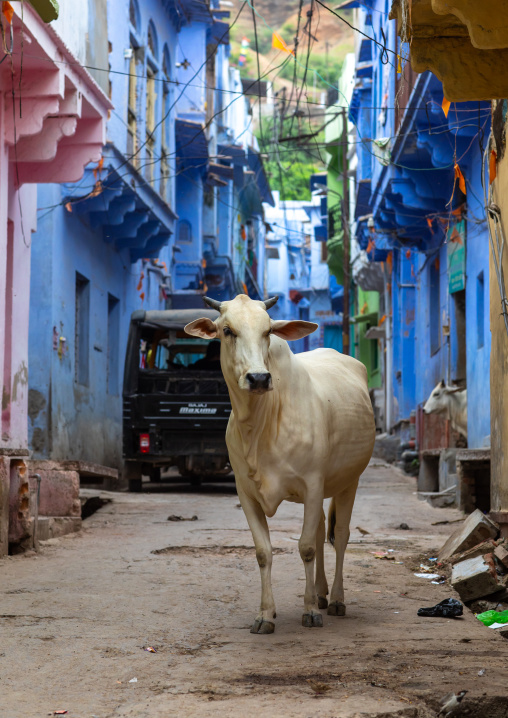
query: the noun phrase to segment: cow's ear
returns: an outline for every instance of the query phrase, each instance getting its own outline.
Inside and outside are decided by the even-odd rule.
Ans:
[[[184,329],[185,332],[190,335],[206,339],[214,339],[217,335],[217,329],[215,324],[210,318],[200,318],[186,325]]]
[[[440,383],[440,388],[444,389],[445,387],[446,389],[446,385],[444,379],[442,379]]]
[[[273,320],[271,324],[272,333],[287,341],[298,340],[314,332],[318,328],[318,324],[300,320],[284,321],[286,320]]]

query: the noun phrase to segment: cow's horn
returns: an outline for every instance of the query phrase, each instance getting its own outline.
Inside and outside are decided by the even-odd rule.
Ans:
[[[265,306],[266,310],[270,309],[272,307],[276,304],[278,300],[278,296],[274,296],[264,301]]]
[[[215,310],[220,311],[221,306],[221,302],[217,300],[212,299],[208,297],[204,296],[203,301],[210,307]]]

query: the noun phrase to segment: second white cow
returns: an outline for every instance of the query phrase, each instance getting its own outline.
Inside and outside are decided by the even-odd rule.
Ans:
[[[223,303],[205,298],[205,303],[221,312],[216,321],[204,318],[194,321],[185,328],[188,335],[221,339],[221,366],[228,386],[232,407],[226,438],[239,498],[253,536],[262,584],[261,605],[250,632],[264,634],[274,632],[276,611],[271,584],[272,549],[266,517],[272,517],[283,500],[304,504],[304,517],[299,549],[305,569],[306,583],[302,624],[307,627],[323,626],[322,616],[317,609],[328,607],[328,615],[345,616],[343,581],[343,559],[349,536],[349,524],[359,478],[369,462],[374,445],[375,427],[372,407],[368,392],[366,368],[358,361],[329,348],[293,355],[286,340],[296,340],[316,331],[317,324],[303,321],[272,321],[266,310],[278,300],[254,301],[244,294]],[[328,587],[324,569],[325,520],[322,500],[333,497],[329,518],[329,533],[335,538],[336,570],[329,603],[327,599]]]
[[[428,414],[435,413],[446,413],[447,417],[450,421],[452,428],[467,439],[467,390],[445,384],[444,379],[436,385],[424,406],[423,411]]]

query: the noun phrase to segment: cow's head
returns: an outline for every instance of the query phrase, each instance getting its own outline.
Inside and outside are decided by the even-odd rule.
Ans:
[[[273,389],[269,363],[269,351],[271,334],[289,341],[300,339],[315,331],[319,325],[315,323],[297,320],[292,321],[272,320],[266,311],[276,303],[278,296],[264,301],[255,301],[242,294],[229,301],[221,302],[204,297],[204,302],[221,313],[215,321],[207,318],[197,319],[186,326],[185,330],[188,334],[208,339],[217,338],[221,339],[221,365],[227,381],[236,381],[240,389],[253,393],[261,394]]]
[[[450,402],[450,395],[461,391],[460,387],[447,386],[443,380],[438,383],[431,393],[422,410],[427,414],[447,412],[449,410]]]

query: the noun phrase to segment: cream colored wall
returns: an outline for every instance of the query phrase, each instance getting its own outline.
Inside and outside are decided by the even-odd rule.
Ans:
[[[491,331],[492,335],[490,384],[491,390],[491,510],[496,511],[508,511],[508,336],[501,313],[500,293],[493,261],[492,252],[490,250],[490,291]],[[508,236],[508,152],[498,164],[497,176],[492,185],[492,201],[500,207],[505,235]],[[506,286],[508,280],[508,247],[505,247],[503,266]]]

